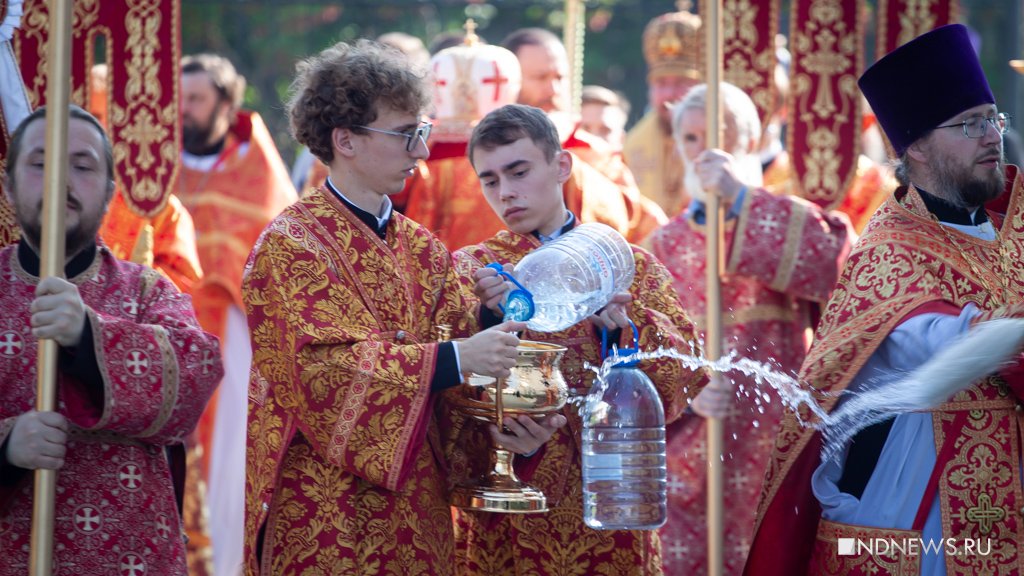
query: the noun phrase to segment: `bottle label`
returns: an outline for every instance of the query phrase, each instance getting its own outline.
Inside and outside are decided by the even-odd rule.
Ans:
[[[590,245],[590,265],[597,275],[600,280],[602,293],[610,294],[613,289],[614,283],[614,275],[611,266],[611,260],[609,255],[600,246],[595,243]]]

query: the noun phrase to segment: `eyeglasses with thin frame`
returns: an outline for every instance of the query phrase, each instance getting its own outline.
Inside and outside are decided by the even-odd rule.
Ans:
[[[1010,126],[1011,117],[1005,113],[999,113],[991,117],[977,116],[973,116],[964,120],[964,121],[947,125],[937,126],[936,129],[943,128],[961,127],[965,136],[973,139],[982,138],[987,131],[989,123],[1002,134],[1006,133]]]
[[[417,139],[423,143],[424,147],[427,147],[427,141],[430,135],[432,128],[432,124],[428,122],[424,122],[414,130],[407,132],[400,132],[375,128],[360,125],[352,126],[355,128],[359,128],[374,132],[407,138],[406,151],[411,153],[415,148]]]

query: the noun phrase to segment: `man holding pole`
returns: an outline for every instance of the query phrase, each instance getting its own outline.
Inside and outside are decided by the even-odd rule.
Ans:
[[[855,237],[846,215],[836,212],[824,212],[815,205],[792,196],[776,196],[761,187],[761,166],[756,153],[762,131],[756,108],[748,96],[733,84],[718,84],[723,114],[723,149],[706,149],[706,108],[712,92],[708,84],[695,86],[671,111],[674,136],[685,167],[684,183],[691,201],[688,208],[647,240],[651,251],[668,268],[684,308],[693,316],[702,336],[710,339],[709,316],[714,313],[706,289],[706,247],[708,240],[705,190],[715,190],[727,212],[725,233],[726,273],[721,280],[722,324],[721,336],[724,352],[768,363],[790,373],[798,370],[806,352],[813,323],[831,291]],[[778,399],[766,402],[753,379],[730,374],[740,389],[733,397],[709,385],[694,402],[698,415],[685,416],[667,430],[669,480],[669,520],[661,530],[667,574],[702,574],[708,559],[702,548],[694,547],[705,535],[706,428],[703,416],[721,417],[724,426],[724,469],[729,488],[724,497],[730,512],[724,519],[725,563],[726,574],[741,570],[753,528],[753,511],[761,486],[761,478],[782,412]]]
[[[163,447],[181,442],[194,427],[221,374],[217,339],[199,329],[190,302],[166,278],[149,268],[117,260],[96,236],[114,189],[111,145],[97,120],[81,108],[70,107],[68,158],[65,280],[58,277],[39,278],[45,120],[45,108],[38,108],[13,132],[5,187],[23,234],[19,243],[0,251],[0,272],[6,286],[0,297],[0,547],[0,574],[23,575],[28,570],[33,501],[30,469],[58,470],[54,525],[54,572],[82,575],[98,575],[127,570],[158,570],[171,574],[185,574],[185,552],[178,507]],[[34,412],[37,344],[46,337],[58,343],[58,411]]]

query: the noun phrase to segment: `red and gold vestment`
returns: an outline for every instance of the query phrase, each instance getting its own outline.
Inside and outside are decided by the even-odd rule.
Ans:
[[[245,554],[247,574],[336,574],[369,573],[400,576],[453,573],[454,565],[452,521],[430,385],[439,352],[431,332],[438,323],[456,326],[455,336],[467,335],[462,321],[473,313],[455,274],[449,252],[425,228],[394,212],[382,240],[330,191],[320,187],[287,209],[267,227],[250,259],[243,289],[252,339],[253,358],[250,388],[247,458]]]
[[[723,352],[763,362],[789,373],[795,373],[803,360],[820,307],[827,299],[851,247],[854,235],[845,216],[822,211],[812,204],[791,196],[775,196],[761,189],[747,192],[739,217],[728,222],[725,230],[726,270],[721,283]],[[741,570],[752,535],[755,503],[761,490],[762,477],[783,409],[774,391],[758,389],[752,378],[727,373],[738,385],[738,401],[724,420],[725,488],[725,571],[731,574]],[[669,519],[661,532],[667,574],[702,574],[706,568],[706,428],[700,416],[685,416],[669,430]],[[704,338],[707,304],[705,296],[706,242],[704,227],[683,214],[651,236],[648,243],[653,254],[671,271],[675,290]]]
[[[551,576],[574,574],[662,574],[658,535],[652,531],[596,531],[583,524],[582,505],[581,421],[576,406],[569,404],[563,410],[569,425],[556,431],[538,453],[528,458],[519,457],[517,467],[521,478],[546,494],[549,512],[536,514],[497,514],[462,511],[456,512],[456,549],[459,574],[490,575],[542,574]],[[627,311],[640,330],[639,348],[646,351],[664,347],[689,352],[694,344],[694,329],[671,287],[669,274],[665,268],[645,250],[634,247],[636,275],[630,290],[634,298]],[[558,333],[523,332],[522,339],[556,343],[568,349],[560,365],[569,387],[577,394],[586,394],[594,375],[583,363],[600,364],[600,336],[588,319]],[[704,383],[706,374],[685,369],[678,360],[664,358],[641,363],[641,368],[652,379],[664,403],[666,422],[675,421]],[[541,244],[534,236],[516,234],[506,230],[480,245],[470,246],[454,254],[462,281],[471,283],[473,270],[492,262],[515,263]],[[445,431],[460,437],[460,441],[447,444],[455,451],[449,458],[453,482],[483,473],[489,441],[481,425],[463,423]]]
[[[217,339],[199,328],[189,298],[153,269],[117,260],[106,247],[100,246],[89,268],[69,280],[77,286],[87,312],[95,354],[102,380],[102,397],[84,383],[61,373],[58,379],[58,410],[71,421],[65,464],[57,473],[54,538],[54,573],[88,576],[132,572],[136,574],[182,574],[186,572],[183,534],[165,447],[181,443],[193,428],[222,374]],[[18,244],[0,250],[0,275],[5,281],[0,297],[0,440],[5,442],[17,416],[35,409],[37,340],[31,333],[29,311],[39,279],[25,271],[18,259]],[[33,474],[25,473],[15,485],[0,486],[0,575],[27,574],[33,507]]]
[[[144,218],[131,211],[118,191],[113,195],[100,231],[100,236],[117,258],[150,266],[164,274],[183,292],[190,294],[202,275],[196,244],[195,231],[191,217],[176,196],[170,194],[164,207],[153,219]]]
[[[970,303],[999,315],[1004,306],[1020,305],[1024,295],[1024,183],[1015,166],[1007,170],[1007,192],[996,202],[1005,207],[1005,217],[990,209],[989,216],[998,229],[998,239],[989,242],[941,225],[929,214],[917,190],[902,188],[890,196],[871,220],[850,259],[831,298],[800,376],[822,394],[818,402],[828,411],[879,346],[897,326],[923,306],[940,304],[960,308]],[[948,435],[954,434],[955,455],[939,477],[938,494],[943,538],[991,540],[991,555],[945,555],[947,574],[1019,574],[1024,567],[1021,470],[1021,385],[993,377],[969,387],[932,412],[936,451]],[[864,555],[844,556],[818,557],[810,567],[816,532],[825,538],[820,506],[811,490],[810,477],[820,463],[821,435],[814,430],[801,427],[792,413],[784,416],[768,467],[757,518],[755,538],[745,574],[896,574],[893,559]],[[873,537],[892,530],[861,527],[861,537]],[[967,412],[967,426],[953,427],[956,415]],[[830,535],[854,537],[851,525],[850,532]]]

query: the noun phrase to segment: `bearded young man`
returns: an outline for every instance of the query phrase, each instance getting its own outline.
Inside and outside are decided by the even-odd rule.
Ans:
[[[833,410],[853,393],[895,385],[981,321],[1002,317],[1021,317],[1024,277],[1020,256],[1024,251],[1023,186],[1017,167],[1004,164],[1001,139],[1009,118],[1000,113],[964,26],[952,25],[935,29],[901,46],[868,69],[858,82],[899,158],[896,174],[902,184],[871,219],[849,259],[819,327],[799,376],[820,392],[824,409]],[[758,527],[745,574],[1019,574],[1022,564],[1021,410],[1024,387],[1019,363],[1009,367],[991,366],[991,373],[931,410],[903,413],[859,432],[837,457],[822,463],[820,433],[800,426],[793,414],[784,419],[768,469],[758,513]],[[903,548],[842,556],[836,542],[842,539],[920,541],[917,554]],[[948,553],[948,541],[963,552],[968,540],[976,541],[990,553]]]
[[[190,532],[191,570],[197,576],[211,570],[214,575],[237,569],[242,560],[242,530],[243,522],[245,411],[251,354],[241,292],[242,274],[247,257],[262,230],[281,210],[295,201],[297,196],[288,173],[267,128],[257,113],[241,109],[246,82],[227,58],[212,54],[186,55],[181,64],[182,135],[184,148],[176,193],[192,216],[203,277],[193,292],[198,317],[203,326],[220,338],[225,360],[225,378],[196,430],[198,448],[190,452],[191,470],[185,519]],[[204,526],[208,514],[209,527]]]
[[[707,85],[696,86],[672,110],[674,135],[685,166],[685,183],[692,199],[687,209],[647,240],[652,252],[670,270],[677,294],[703,335],[707,321],[706,283],[705,190],[716,190],[728,211],[725,229],[726,274],[722,277],[723,351],[767,363],[789,373],[798,370],[809,345],[809,336],[822,305],[827,300],[855,237],[847,217],[839,212],[824,212],[815,205],[792,196],[777,196],[760,187],[761,167],[757,153],[761,133],[757,110],[748,96],[734,84],[720,84],[724,122],[724,150],[705,149]],[[696,401],[697,414],[723,417],[726,476],[731,480],[725,503],[730,508],[725,520],[725,570],[733,574],[742,568],[753,528],[754,509],[761,487],[762,476],[783,407],[776,397],[765,403],[754,379],[730,374],[742,392],[738,398],[709,387]],[[669,492],[669,519],[660,532],[665,548],[666,574],[703,574],[706,567],[706,555],[692,543],[706,540],[706,463],[703,457],[706,431],[701,415],[687,415],[667,430],[669,475],[675,488]],[[711,400],[713,404],[705,411],[703,402]],[[727,412],[713,408],[725,404]]]
[[[189,300],[156,270],[117,259],[96,237],[114,190],[111,144],[96,118],[74,105],[69,112],[65,277],[39,278],[46,119],[44,107],[33,112],[13,132],[5,187],[22,231],[21,241],[0,251],[0,274],[5,280],[0,297],[0,524],[2,528],[0,575],[16,575],[28,572],[33,506],[32,469],[57,469],[53,564],[55,573],[97,576],[125,570],[186,574],[185,542],[165,447],[181,444],[194,427],[222,373],[216,338],[200,329]],[[54,412],[35,412],[38,340],[49,337],[59,344],[57,395],[58,407]]]

